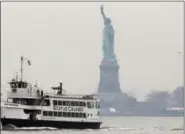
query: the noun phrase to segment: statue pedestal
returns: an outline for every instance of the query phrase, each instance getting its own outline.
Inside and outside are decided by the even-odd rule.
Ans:
[[[118,70],[119,72],[119,66],[116,59],[112,59],[114,60],[104,60],[101,62],[100,69],[100,80],[98,89],[98,93],[112,93],[110,92],[117,93],[121,93],[120,85],[119,80],[119,75]]]
[[[97,93],[100,98],[100,104],[102,108],[115,108],[117,110],[121,110],[122,105],[119,104],[123,102],[123,100],[124,94],[122,92],[120,88],[119,77],[119,66],[116,59],[103,59],[100,65],[100,80],[98,88],[98,93]]]

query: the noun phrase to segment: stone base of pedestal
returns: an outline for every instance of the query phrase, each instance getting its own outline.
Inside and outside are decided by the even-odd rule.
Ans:
[[[119,77],[119,66],[116,59],[112,60],[105,60],[107,61],[103,60],[101,63],[100,68],[100,80],[98,89],[98,93],[105,92],[105,93],[112,92],[120,93],[121,92],[120,88]]]

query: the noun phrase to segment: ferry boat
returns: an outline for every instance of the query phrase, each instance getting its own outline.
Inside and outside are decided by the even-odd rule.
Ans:
[[[17,127],[52,127],[62,129],[62,128],[71,129],[99,129],[102,122],[100,115],[100,101],[98,97],[93,95],[70,95],[63,92],[66,90],[63,90],[62,83],[57,87],[50,87],[54,91],[50,93],[44,93],[44,91],[40,89],[37,85],[34,86],[26,81],[22,79],[23,67],[23,62],[25,59],[21,56],[21,79],[18,81],[18,75],[16,78],[9,82],[10,87],[10,91],[7,92],[7,101],[1,103],[1,123],[3,128],[9,125]]]

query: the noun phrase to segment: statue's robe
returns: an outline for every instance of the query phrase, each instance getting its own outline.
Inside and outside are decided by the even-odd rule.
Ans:
[[[113,25],[105,25],[103,32],[103,46],[104,58],[107,59],[112,59],[114,56],[114,30],[112,26]]]

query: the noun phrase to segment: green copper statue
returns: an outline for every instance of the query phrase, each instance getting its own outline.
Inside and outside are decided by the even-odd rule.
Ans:
[[[104,13],[103,6],[101,6],[100,9],[101,9],[101,13],[103,17],[104,21],[103,37],[103,46],[104,60],[113,60],[115,59],[114,48],[114,30],[111,24],[111,22],[110,18],[107,18]]]

